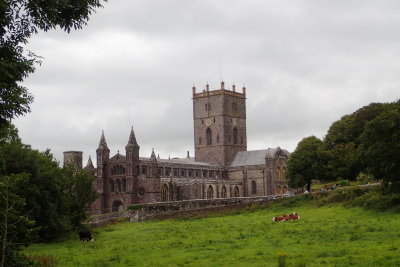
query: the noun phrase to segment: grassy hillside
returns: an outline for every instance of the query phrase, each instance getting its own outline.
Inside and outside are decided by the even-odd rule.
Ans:
[[[95,235],[96,241],[91,243],[80,242],[77,236],[64,242],[49,244],[34,244],[27,248],[25,254],[58,263],[58,266],[278,266],[278,261],[286,261],[287,266],[400,266],[400,215],[393,213],[379,213],[358,208],[346,208],[337,205],[317,207],[306,201],[285,200],[272,206],[243,210],[213,217],[170,220],[135,223],[123,223],[111,225],[96,230]],[[298,221],[272,223],[272,216],[296,211],[302,218]]]

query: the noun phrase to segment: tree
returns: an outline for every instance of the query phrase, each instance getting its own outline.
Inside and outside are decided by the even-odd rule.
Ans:
[[[69,215],[68,199],[64,193],[65,183],[65,176],[62,170],[52,156],[49,151],[41,152],[31,149],[31,147],[18,142],[14,142],[0,146],[0,154],[7,155],[4,161],[4,168],[0,175],[9,175],[25,173],[30,174],[28,181],[17,188],[16,194],[26,200],[25,211],[32,211],[29,216],[40,227],[39,236],[42,240],[51,240],[71,229],[71,225]]]
[[[69,166],[67,166],[64,170],[66,177],[66,192],[68,196],[69,200],[69,206],[70,212],[71,224],[76,227],[80,225],[87,217],[88,212],[91,204],[99,197],[93,185],[95,178],[88,170],[80,170],[76,171]]]
[[[12,266],[20,264],[22,260],[16,252],[18,251],[21,246],[26,244],[35,237],[36,229],[34,226],[34,222],[28,218],[28,213],[24,209],[25,203],[24,199],[19,196],[15,193],[16,188],[18,188],[20,184],[25,183],[28,179],[28,174],[22,174],[20,175],[4,176],[0,178],[0,256],[0,267],[7,266]]]
[[[86,25],[89,18],[96,8],[101,7],[100,0],[61,0],[57,1],[39,0],[2,0],[0,3],[0,128],[5,126],[11,119],[25,114],[30,111],[29,105],[33,102],[33,96],[27,91],[29,90],[19,84],[30,74],[34,72],[36,63],[40,63],[40,58],[33,53],[24,51],[23,45],[27,44],[30,37],[35,34],[40,30],[47,31],[59,27],[63,30],[68,32],[72,29],[79,29]]]
[[[356,146],[354,142],[345,143],[337,144],[330,149],[323,150],[324,157],[326,160],[326,172],[324,180],[330,180],[330,181],[339,179],[354,180],[361,171],[362,171],[362,167],[358,157],[358,151]]]
[[[324,171],[323,155],[321,151],[322,149],[322,141],[314,136],[310,136],[305,138],[300,141],[295,151],[291,155],[287,163],[287,176],[289,180],[289,187],[295,188],[302,187],[306,185],[309,192],[311,188],[311,181],[317,179],[322,179]]]
[[[38,235],[41,240],[53,240],[81,223],[86,217],[86,212],[90,204],[96,197],[95,190],[92,184],[94,178],[89,176],[85,171],[75,173],[68,169],[59,168],[58,162],[53,157],[49,150],[42,152],[33,149],[29,146],[22,143],[13,127],[8,130],[4,130],[3,133],[7,133],[12,136],[0,138],[0,172],[0,176],[9,176],[23,174],[29,174],[25,183],[20,183],[14,189],[14,193],[25,200],[24,212],[29,212],[28,217],[35,222],[36,226],[40,227]]]
[[[331,149],[332,148],[336,145],[350,142],[354,142],[354,138],[350,130],[354,120],[354,116],[352,115],[345,115],[339,120],[333,123],[332,124],[329,129],[324,139],[324,143],[327,149]]]
[[[391,183],[394,189],[400,189],[400,128],[400,101],[396,102],[391,104],[387,110],[383,112],[365,125],[365,129],[361,137],[362,144],[361,142],[360,152],[361,158],[367,166],[367,170],[375,176],[375,177],[383,179],[384,183],[388,184]]]
[[[326,175],[329,180],[342,179],[355,180],[358,174],[366,171],[366,167],[359,158],[359,146],[361,142],[360,137],[364,130],[366,124],[378,116],[388,108],[388,103],[372,103],[359,109],[351,114],[343,116],[341,119],[333,123],[329,129],[324,139],[324,153],[327,160],[326,171],[327,171]]]

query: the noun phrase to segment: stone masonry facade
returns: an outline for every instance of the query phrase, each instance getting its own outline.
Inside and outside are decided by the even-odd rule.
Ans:
[[[86,168],[91,170],[96,177],[94,186],[100,197],[91,205],[91,214],[101,214],[125,210],[129,205],[149,203],[179,201],[186,200],[247,197],[257,197],[277,195],[281,195],[291,190],[288,186],[285,176],[286,163],[291,153],[279,147],[251,151],[247,151],[246,114],[246,88],[242,87],[242,92],[237,92],[234,85],[231,90],[226,89],[223,81],[220,88],[215,90],[209,90],[208,83],[202,92],[197,93],[195,87],[192,88],[193,98],[193,110],[195,157],[189,157],[189,152],[186,158],[160,159],[153,150],[149,158],[139,156],[140,147],[132,127],[125,150],[125,155],[118,153],[111,157],[104,133],[101,134],[99,145],[96,151],[97,165],[95,169],[90,156]],[[71,164],[78,169],[82,168],[82,152],[76,151],[66,151],[64,155],[64,164]]]

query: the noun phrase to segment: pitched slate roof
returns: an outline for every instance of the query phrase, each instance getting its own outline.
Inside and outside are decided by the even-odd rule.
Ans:
[[[109,161],[126,161],[126,157],[120,154],[119,155],[119,151],[118,153],[114,155],[114,156],[109,159]]]
[[[191,158],[182,158],[164,159],[157,159],[157,161],[163,163],[182,164],[192,165],[205,166],[216,166],[218,165],[213,165],[208,163],[195,161],[195,158],[193,157]],[[149,161],[149,158],[140,157],[140,160],[147,161]]]
[[[265,158],[268,157],[273,157],[279,154],[279,150],[284,156],[288,156],[291,154],[287,151],[278,147],[276,148],[270,148],[262,150],[244,151],[237,152],[234,159],[231,164],[230,167],[242,166],[255,165],[261,165],[265,164]]]

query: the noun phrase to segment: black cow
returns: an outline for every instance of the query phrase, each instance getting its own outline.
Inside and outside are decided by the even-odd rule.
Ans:
[[[78,233],[79,235],[80,240],[83,241],[94,241],[94,240],[90,232],[86,230],[83,230]]]

